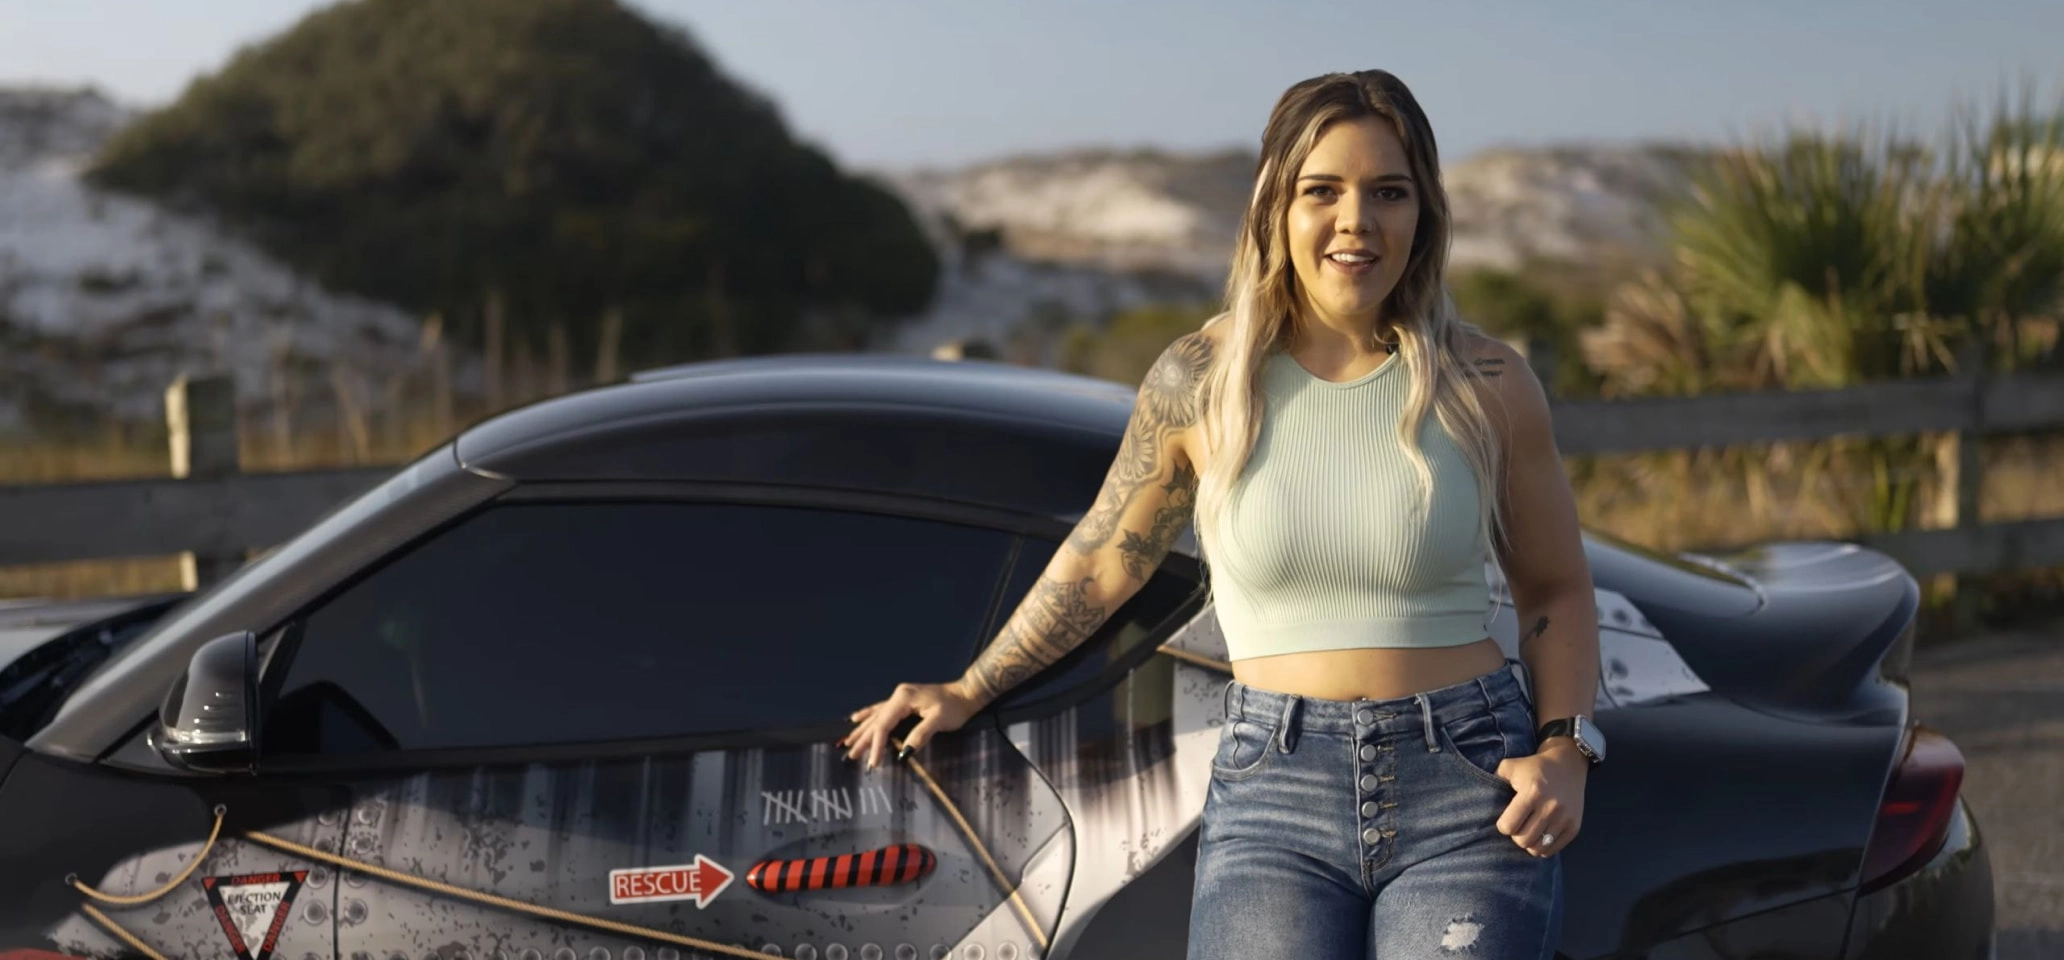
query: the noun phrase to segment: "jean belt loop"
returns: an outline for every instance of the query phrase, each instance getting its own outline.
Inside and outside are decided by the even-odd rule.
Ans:
[[[1516,659],[1508,660],[1509,669],[1512,673],[1530,713],[1533,708],[1533,692],[1531,688],[1531,675],[1524,663]]]
[[[1435,736],[1434,728],[1433,709],[1429,699],[1424,692],[1413,695],[1415,699],[1419,704],[1423,719],[1426,744],[1430,753],[1440,752],[1440,747]]]
[[[1296,739],[1295,734],[1296,715],[1301,702],[1301,697],[1292,695],[1286,696],[1282,714],[1279,720],[1277,734],[1277,744],[1279,751],[1285,754],[1291,753],[1294,749]]]
[[[1233,717],[1231,703],[1231,695],[1238,682],[1237,680],[1229,680],[1222,691],[1222,717],[1230,723]]]

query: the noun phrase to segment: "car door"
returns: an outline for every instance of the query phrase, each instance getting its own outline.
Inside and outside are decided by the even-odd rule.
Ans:
[[[337,785],[346,791],[337,910],[338,955],[359,959],[660,960],[715,954],[861,960],[1040,956],[1053,931],[1074,853],[1065,810],[1054,792],[986,719],[872,772],[846,761],[830,743],[848,729],[847,713],[903,682],[954,678],[986,636],[1018,537],[1006,531],[930,516],[782,503],[659,500],[504,503],[477,514],[374,571],[297,618],[268,677],[264,773]]]
[[[1172,877],[1155,866],[1180,853],[1202,810],[1205,766],[1215,746],[1224,675],[1165,652],[1205,632],[1217,634],[1195,561],[1171,554],[1128,601],[1112,613],[1099,630],[1060,662],[998,699],[995,713],[1009,740],[1058,791],[1068,811],[1078,849],[1067,906],[1055,938],[1056,955],[1075,958],[1181,955],[1186,937],[1190,875]],[[1028,536],[1004,593],[1003,611],[1013,607],[1029,592],[1061,544],[1055,539]],[[1151,890],[1136,889],[1151,874]],[[1121,895],[1128,900],[1123,908],[1111,906]]]

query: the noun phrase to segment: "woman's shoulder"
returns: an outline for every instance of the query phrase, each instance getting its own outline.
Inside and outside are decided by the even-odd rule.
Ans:
[[[1455,359],[1472,379],[1506,400],[1524,400],[1527,394],[1539,394],[1542,389],[1527,357],[1511,344],[1478,331],[1468,331],[1455,339]]]
[[[1187,342],[1194,347],[1216,350],[1223,349],[1232,326],[1230,313],[1219,313],[1205,320],[1198,329],[1178,337],[1171,345],[1171,349]]]
[[[1455,339],[1455,352],[1458,360],[1471,369],[1502,372],[1512,368],[1527,368],[1527,358],[1512,345],[1502,340],[1479,331],[1466,331]]]
[[[1206,321],[1200,328],[1178,336],[1163,349],[1142,386],[1143,391],[1150,385],[1164,388],[1181,387],[1186,392],[1193,392],[1224,347],[1229,324],[1220,322],[1223,315]]]
[[[1517,427],[1534,428],[1549,423],[1549,406],[1544,389],[1525,355],[1508,343],[1478,331],[1471,331],[1456,339],[1456,356],[1470,384],[1478,389],[1478,395],[1486,400],[1486,410],[1493,412],[1492,423],[1502,436]]]
[[[1205,326],[1177,337],[1165,348],[1147,373],[1140,387],[1140,395],[1163,420],[1172,426],[1186,426],[1196,421],[1201,412],[1198,401],[1203,383],[1223,343],[1225,325],[1207,322]]]

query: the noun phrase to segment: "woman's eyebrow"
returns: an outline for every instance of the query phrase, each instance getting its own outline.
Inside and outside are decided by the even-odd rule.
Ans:
[[[1375,183],[1399,182],[1410,183],[1414,181],[1410,175],[1401,173],[1390,173],[1378,176],[1368,182]],[[1344,182],[1344,178],[1338,175],[1323,173],[1304,174],[1298,178],[1299,182],[1310,180],[1338,183]]]

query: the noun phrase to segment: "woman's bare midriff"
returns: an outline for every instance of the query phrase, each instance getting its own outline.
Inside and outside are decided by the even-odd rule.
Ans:
[[[1453,647],[1397,649],[1354,649],[1285,654],[1239,660],[1232,663],[1235,678],[1244,684],[1261,689],[1327,700],[1395,699],[1454,685],[1495,671],[1506,663],[1504,655],[1496,640],[1489,638]]]

